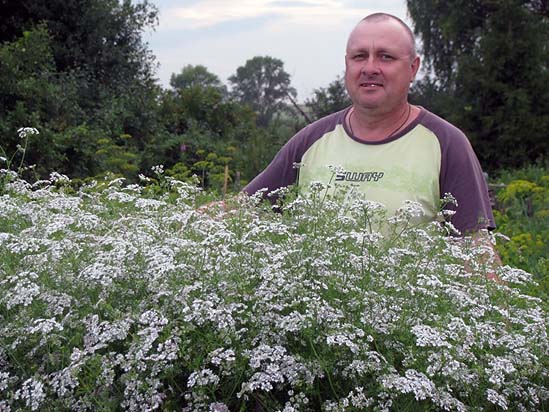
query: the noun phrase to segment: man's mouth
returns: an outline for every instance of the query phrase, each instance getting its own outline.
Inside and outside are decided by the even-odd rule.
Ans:
[[[382,87],[382,85],[381,83],[371,82],[363,82],[359,84],[361,85],[359,86],[364,87],[371,88],[378,87]]]

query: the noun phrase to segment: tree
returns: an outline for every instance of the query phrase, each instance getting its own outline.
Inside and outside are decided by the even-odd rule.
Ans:
[[[40,134],[33,136],[24,155],[26,165],[37,164],[36,172],[46,174],[46,169],[52,170],[54,164],[58,165],[63,162],[64,156],[54,136],[52,125],[65,128],[69,125],[82,121],[83,114],[76,101],[76,92],[71,77],[56,72],[50,36],[43,25],[24,33],[20,38],[12,42],[5,42],[0,47],[0,144],[3,152],[10,155],[17,152],[20,142],[16,132],[19,127],[30,126],[39,129]],[[54,169],[60,170],[59,166]]]
[[[549,73],[547,65],[549,61],[549,23],[547,19],[547,6],[545,2],[520,0],[506,0],[465,2],[458,0],[443,2],[432,0],[407,0],[409,12],[414,22],[414,31],[422,39],[424,60],[432,78],[423,81],[414,91],[416,96],[421,89],[451,96],[453,99],[437,98],[441,113],[451,121],[467,132],[484,167],[492,170],[504,167],[518,167],[540,159],[548,150],[547,131],[549,127]]]
[[[156,21],[156,9],[148,2],[133,3],[128,0],[56,0],[20,1],[0,0],[4,16],[0,27],[0,137],[4,148],[11,152],[16,149],[18,143],[15,131],[23,125],[39,128],[40,134],[29,145],[29,151],[25,157],[28,164],[36,164],[39,175],[46,175],[54,169],[73,177],[83,177],[97,174],[110,165],[117,165],[115,172],[131,174],[139,164],[139,153],[156,132],[156,118],[158,87],[154,83],[152,57],[141,39],[141,32]]]
[[[258,125],[267,126],[270,122],[275,114],[285,109],[287,100],[290,100],[297,95],[296,91],[290,84],[290,76],[284,69],[284,65],[281,60],[267,56],[257,56],[245,62],[245,65],[238,68],[236,74],[230,77],[229,80],[233,86],[232,93],[235,98],[241,102],[250,105],[258,115],[257,119]]]
[[[318,119],[327,115],[343,109],[351,104],[351,101],[348,95],[345,85],[345,81],[343,76],[339,76],[326,87],[322,87],[314,90],[314,96],[306,101],[306,105],[311,111],[316,119]]]
[[[0,0],[3,13],[3,22],[0,26],[0,42],[13,42],[25,32],[32,29],[39,23],[45,26],[52,39],[52,48],[55,64],[55,69],[59,72],[84,72],[89,79],[94,82],[94,87],[90,88],[90,92],[96,89],[98,85],[105,86],[119,90],[138,79],[143,81],[152,79],[154,58],[141,39],[141,32],[157,23],[157,8],[146,0],[135,2],[127,0]]]
[[[193,87],[210,88],[216,89],[224,95],[227,93],[226,87],[220,80],[218,76],[208,71],[206,67],[202,65],[186,65],[179,74],[172,74],[170,80],[171,87],[176,90],[181,90]]]

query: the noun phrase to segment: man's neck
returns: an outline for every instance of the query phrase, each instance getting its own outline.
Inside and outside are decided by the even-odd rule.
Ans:
[[[381,112],[365,108],[361,108],[355,105],[350,110],[348,118],[348,123],[354,135],[361,140],[374,142],[383,140],[397,133],[408,125],[419,113],[419,109],[406,102],[390,112]]]

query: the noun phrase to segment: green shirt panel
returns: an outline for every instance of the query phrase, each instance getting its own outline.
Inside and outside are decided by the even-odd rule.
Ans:
[[[341,124],[319,139],[305,152],[299,172],[299,186],[301,191],[306,193],[310,184],[315,181],[333,185],[333,192],[343,186],[352,185],[365,194],[367,199],[381,203],[385,206],[389,215],[393,215],[398,208],[402,206],[405,200],[415,201],[421,204],[425,212],[424,221],[430,221],[434,219],[439,209],[439,176],[441,164],[441,151],[438,139],[430,130],[419,124],[400,138],[381,144],[372,144],[360,142],[349,137]],[[335,175],[327,166],[339,166],[346,172]]]

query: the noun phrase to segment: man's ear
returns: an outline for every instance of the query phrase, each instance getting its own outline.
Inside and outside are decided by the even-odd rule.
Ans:
[[[411,63],[412,75],[412,79],[411,77],[410,82],[412,82],[416,79],[415,78],[420,66],[420,58],[419,56],[415,56]]]

